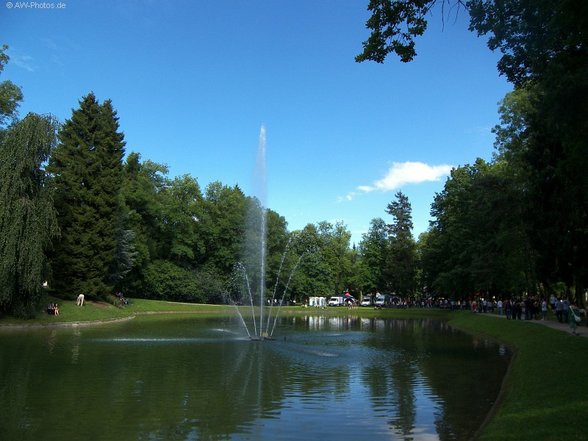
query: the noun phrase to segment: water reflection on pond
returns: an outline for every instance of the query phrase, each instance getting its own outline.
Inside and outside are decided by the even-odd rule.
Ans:
[[[0,415],[0,432],[9,440],[67,440],[71,439],[120,440],[272,440],[281,439],[460,440],[470,438],[482,422],[496,397],[511,354],[495,343],[454,330],[444,322],[433,320],[395,320],[309,316],[281,319],[275,341],[249,342],[236,319],[208,320],[190,318],[144,319],[104,327],[76,329],[47,329],[0,333]]]

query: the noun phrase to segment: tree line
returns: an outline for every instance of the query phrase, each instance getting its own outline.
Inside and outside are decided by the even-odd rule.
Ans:
[[[448,296],[478,293],[507,296],[529,294],[566,296],[580,303],[585,303],[588,284],[588,121],[588,3],[582,0],[432,0],[418,1],[370,0],[368,8],[372,15],[365,25],[371,32],[356,60],[382,62],[393,52],[405,63],[416,57],[416,39],[426,31],[430,11],[439,12],[444,22],[462,12],[470,16],[470,30],[480,36],[487,36],[488,48],[501,52],[497,70],[513,85],[514,90],[504,98],[499,108],[500,124],[495,127],[495,155],[490,162],[479,159],[453,170],[442,191],[435,197],[431,211],[433,219],[430,228],[419,240],[418,253],[421,264],[422,286],[428,291]]]
[[[287,293],[288,298],[303,301],[308,296],[337,294],[347,289],[357,295],[381,290],[405,297],[439,296],[461,298],[477,295],[507,297],[531,294],[568,296],[583,303],[587,285],[588,151],[588,3],[578,0],[521,1],[463,0],[415,1],[371,0],[368,7],[372,14],[366,25],[372,32],[357,60],[382,62],[393,51],[405,62],[415,57],[415,38],[426,31],[428,14],[441,4],[442,14],[463,9],[470,15],[470,30],[488,38],[489,48],[503,53],[497,68],[515,87],[499,105],[500,124],[495,127],[495,153],[491,162],[479,159],[454,169],[432,204],[430,229],[414,240],[410,200],[400,191],[385,208],[389,221],[376,217],[358,245],[351,245],[351,234],[343,223],[320,222],[289,232],[286,219],[235,187],[212,181],[204,190],[190,174],[171,178],[167,167],[127,152],[115,109],[109,99],[101,103],[92,92],[82,98],[70,118],[61,124],[51,116],[31,113],[19,120],[17,110],[23,92],[10,81],[0,82],[0,312],[31,317],[42,297],[41,284],[46,280],[54,294],[70,299],[81,292],[103,300],[119,290],[129,296],[213,303],[245,300],[238,266],[248,266],[246,232],[249,211],[263,211],[267,219],[267,293]],[[8,59],[5,45],[0,52],[0,74]]]

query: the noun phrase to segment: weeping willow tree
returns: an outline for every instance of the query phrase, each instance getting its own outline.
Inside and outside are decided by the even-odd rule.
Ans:
[[[51,195],[47,185],[47,177],[44,166],[55,143],[57,123],[53,117],[31,114],[0,132],[0,313],[7,313],[22,317],[29,317],[33,315],[41,297],[42,284],[45,276],[46,251],[52,239],[58,235],[56,216]]]

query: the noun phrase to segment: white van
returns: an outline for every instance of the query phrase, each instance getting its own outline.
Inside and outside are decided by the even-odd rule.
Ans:
[[[386,300],[386,296],[382,294],[378,293],[377,293],[375,297],[374,305],[377,307],[381,307],[385,306]]]
[[[370,297],[364,297],[364,298],[361,302],[361,306],[371,306],[372,304],[372,298]]]
[[[339,296],[334,296],[329,299],[328,304],[330,306],[340,306],[344,304],[344,300],[343,297]]]

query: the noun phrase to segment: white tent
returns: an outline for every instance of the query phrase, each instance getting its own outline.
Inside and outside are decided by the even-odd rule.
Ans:
[[[326,307],[327,302],[326,301],[326,297],[309,297],[309,301],[308,305],[311,307]]]

